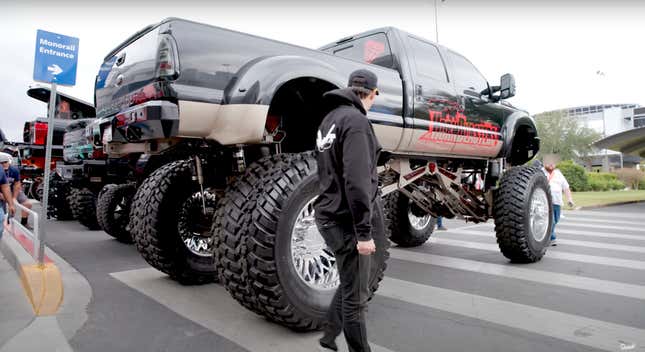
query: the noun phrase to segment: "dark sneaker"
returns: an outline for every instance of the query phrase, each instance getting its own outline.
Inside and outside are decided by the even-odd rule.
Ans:
[[[437,230],[443,231],[447,231],[448,230],[445,226],[441,226],[436,228],[438,229]]]
[[[329,350],[338,351],[338,348],[335,342],[336,341],[327,341],[323,339],[325,338],[321,338],[320,340],[319,338],[319,344],[321,348],[320,351],[327,351]]]

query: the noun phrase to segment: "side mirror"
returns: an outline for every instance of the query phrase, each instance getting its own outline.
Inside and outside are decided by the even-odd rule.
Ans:
[[[512,74],[508,74],[501,75],[500,90],[500,99],[507,99],[513,97],[516,93],[516,89],[515,80]]]

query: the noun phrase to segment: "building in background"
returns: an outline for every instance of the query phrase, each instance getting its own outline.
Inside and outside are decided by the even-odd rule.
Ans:
[[[593,129],[605,137],[633,129],[636,127],[645,126],[645,107],[642,107],[638,104],[608,104],[604,105],[594,105],[562,109],[549,112],[545,114],[556,113],[560,113],[565,117],[578,119],[583,126]],[[623,167],[638,167],[640,162],[640,158],[628,155],[624,155],[618,152],[603,149],[592,155],[590,169],[608,171]]]
[[[645,127],[645,107],[634,108],[633,122],[634,128]]]

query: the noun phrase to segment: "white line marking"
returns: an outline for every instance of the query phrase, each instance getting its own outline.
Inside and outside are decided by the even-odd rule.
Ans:
[[[645,235],[641,236],[642,235],[632,235],[609,233],[605,232],[585,231],[578,231],[574,230],[564,229],[557,228],[557,234],[563,234],[584,236],[605,238],[620,239],[641,241],[645,241]]]
[[[633,226],[627,226],[605,225],[595,224],[589,223],[582,221],[572,221],[568,219],[562,219],[562,221],[557,224],[556,228],[561,225],[566,225],[574,227],[581,227],[597,229],[605,229],[617,231],[625,230],[628,231],[636,231],[645,234],[645,225]]]
[[[548,250],[545,256],[548,258],[595,264],[618,267],[639,270],[645,270],[645,261],[640,261],[624,259],[586,255],[560,251],[554,251]],[[499,247],[495,244],[491,244],[465,241],[439,238],[430,238],[429,242],[445,245],[489,251],[499,252]]]
[[[525,268],[512,265],[503,265],[464,259],[403,250],[395,248],[390,249],[391,258],[419,263],[439,266],[454,269],[498,276],[503,277],[566,287],[645,300],[645,286],[636,285],[565,274]]]
[[[592,248],[614,250],[619,251],[639,253],[645,253],[645,247],[613,244],[608,243],[594,242],[574,240],[564,239],[558,238],[558,243],[571,245],[576,246]],[[477,236],[491,238],[495,238],[495,233],[476,231],[461,230],[457,229],[459,230],[450,231],[449,234],[461,234]],[[559,249],[555,249],[553,250],[559,251]],[[645,256],[643,259],[645,260]]]
[[[556,227],[556,232],[559,227],[564,226],[574,227],[579,228],[604,229],[612,230],[617,232],[622,230],[631,231],[635,231],[643,233],[645,236],[645,225],[635,226],[629,226],[607,225],[594,224],[588,223],[584,221],[574,221],[570,219],[566,218],[561,220]],[[476,225],[485,228],[494,228],[494,224],[490,223],[484,223]]]
[[[567,216],[561,219],[563,223],[568,221],[588,223],[593,223],[610,224],[614,223],[620,225],[620,224],[625,225],[634,225],[644,229],[645,223],[644,221],[629,221],[621,219],[601,219],[597,217],[588,216],[583,216],[565,215]]]
[[[621,343],[632,343],[641,349],[645,346],[645,330],[540,308],[495,299],[482,296],[464,293],[459,291],[444,289],[386,277],[383,281],[382,286],[377,294],[391,298],[493,323],[592,347],[609,351],[617,351]]]
[[[559,224],[557,228],[557,234],[565,234],[574,235],[603,238],[620,239],[641,241],[645,241],[645,235],[621,234],[606,232],[601,232],[586,230],[572,230],[567,228],[566,223],[562,224]],[[470,226],[467,228],[478,228],[487,230],[494,231],[494,229],[487,226],[478,225],[474,226]],[[465,228],[455,228],[448,231],[448,233],[458,233],[458,231]]]
[[[301,351],[314,351],[317,347],[317,340],[322,333],[295,333],[288,329],[267,321],[239,305],[226,291],[222,286],[214,284],[199,286],[182,286],[171,280],[164,274],[152,268],[141,269],[112,273],[110,275],[127,285],[160,303],[176,313],[203,326],[217,334],[222,336],[252,352]],[[387,348],[370,343],[373,351],[377,352],[393,352]],[[337,340],[341,351],[348,351],[342,334]]]
[[[563,211],[564,216],[569,216],[569,215],[573,216],[580,215],[578,216],[601,217],[616,218],[633,219],[641,219],[643,215],[639,213],[614,212],[593,211],[577,210],[579,211]]]

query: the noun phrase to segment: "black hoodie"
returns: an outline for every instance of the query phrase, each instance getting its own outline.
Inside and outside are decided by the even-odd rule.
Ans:
[[[317,220],[322,223],[329,222],[340,224],[353,224],[357,239],[361,241],[371,240],[371,220],[378,190],[378,178],[376,170],[378,157],[381,147],[366,116],[366,112],[359,97],[348,88],[330,91],[323,95],[328,108],[333,108],[321,122],[317,137],[317,150],[318,172],[320,183],[320,194],[314,205]]]

